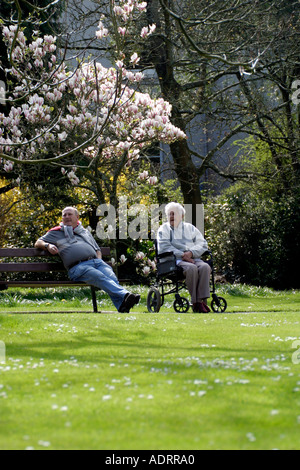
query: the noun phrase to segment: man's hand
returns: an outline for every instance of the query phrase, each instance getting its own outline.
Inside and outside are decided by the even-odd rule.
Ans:
[[[58,249],[55,245],[51,244],[49,244],[48,249],[48,250],[51,255],[57,255],[58,253]]]
[[[189,252],[185,252],[182,256],[182,261],[189,262],[187,263],[195,264],[195,262],[193,258],[193,254],[190,250]]]

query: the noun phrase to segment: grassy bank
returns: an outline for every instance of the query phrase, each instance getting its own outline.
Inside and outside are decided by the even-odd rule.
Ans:
[[[0,312],[50,312],[54,313],[59,312],[92,312],[92,306],[90,288],[53,288],[51,289],[16,289],[0,292]],[[239,285],[226,285],[219,287],[217,291],[218,295],[225,297],[228,303],[227,313],[248,312],[254,311],[261,312],[268,312],[293,311],[297,308],[300,309],[300,291],[275,291],[271,289],[251,286]],[[133,311],[143,313],[147,312],[146,303],[148,288],[139,286],[129,286],[128,289],[141,295],[141,302],[139,306]],[[100,291],[97,294],[99,310],[103,312],[115,312],[115,308],[107,295]],[[166,297],[165,303],[161,310],[161,313],[170,313],[174,311],[173,308],[174,294]],[[188,292],[183,291],[181,295],[189,298]]]
[[[141,314],[145,309],[143,305],[128,315],[71,313],[78,299],[71,298],[71,292],[57,292],[48,298],[25,298],[22,292],[9,294],[24,302],[21,306],[13,303],[8,308],[7,297],[0,302],[0,340],[5,347],[5,362],[0,365],[0,449],[167,449],[299,449],[300,411],[300,368],[297,349],[300,343],[300,296],[298,292],[278,293],[235,286],[235,292],[222,290],[229,302],[228,313],[205,315],[167,313],[167,309],[163,309],[161,314]],[[50,313],[44,315],[11,313],[20,308],[28,312],[32,309],[52,309],[62,305],[69,313],[65,315]],[[86,310],[83,292],[79,307]],[[142,294],[145,299],[148,290],[143,289]],[[105,302],[104,307],[110,309],[110,304]]]

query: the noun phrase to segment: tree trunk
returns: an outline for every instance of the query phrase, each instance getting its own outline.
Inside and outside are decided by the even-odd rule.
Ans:
[[[159,0],[148,0],[148,8],[147,12],[149,25],[155,23],[157,28],[157,33],[151,38],[149,56],[155,67],[158,76],[163,98],[170,102],[173,108],[172,113],[171,122],[186,133],[186,125],[178,108],[178,104],[182,90],[181,85],[175,80],[174,71],[172,46],[169,35],[172,25],[170,16],[166,10],[162,10]],[[179,180],[184,199],[184,204],[193,204],[193,223],[196,224],[196,205],[202,203],[202,199],[201,194],[198,175],[192,159],[192,155],[189,149],[188,142],[184,141],[178,141],[170,145],[171,152],[174,162],[174,168]],[[163,31],[162,16],[164,17],[164,27],[165,31]]]

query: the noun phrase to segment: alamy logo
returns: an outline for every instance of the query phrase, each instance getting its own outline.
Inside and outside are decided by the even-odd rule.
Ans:
[[[300,340],[295,340],[292,345],[292,349],[296,349],[296,350],[292,355],[292,360],[293,364],[298,365],[300,364]]]
[[[0,341],[0,364],[3,363],[5,363],[6,359],[6,347],[4,342],[2,341]]]
[[[6,91],[6,86],[4,82],[0,80],[0,104],[5,105]]]
[[[297,107],[300,103],[300,80],[295,80],[292,85],[292,90],[294,90],[294,91],[292,95],[292,101]]]
[[[102,204],[97,209],[97,215],[99,218],[96,231],[98,239],[116,239],[125,240],[129,238],[133,240],[148,240],[150,235],[150,239],[155,239],[162,220],[163,222],[167,221],[165,214],[165,204],[162,205],[154,204],[149,207],[142,204],[136,204],[129,207],[128,197],[124,196],[120,196],[118,209],[109,204]],[[204,205],[199,203],[196,207],[196,227],[204,234]],[[192,223],[193,208],[193,204],[185,204],[184,208],[186,211],[185,222]]]

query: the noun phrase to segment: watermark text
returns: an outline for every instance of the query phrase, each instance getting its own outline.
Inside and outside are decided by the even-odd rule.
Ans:
[[[148,206],[140,204],[129,205],[127,196],[120,196],[118,209],[109,204],[103,204],[98,207],[96,214],[99,218],[96,231],[98,239],[123,240],[131,239],[135,240],[142,239],[140,240],[156,239],[158,230],[161,224],[168,221],[165,214],[165,204],[161,205],[155,204]],[[195,209],[196,226],[203,235],[204,233],[204,206],[200,203]],[[192,224],[193,216],[193,204],[185,204],[184,207],[186,213],[184,221]],[[177,238],[182,238],[182,234],[176,233]]]
[[[294,105],[298,106],[300,103],[300,80],[295,80],[292,85],[292,90],[294,91],[292,95],[292,101]]]
[[[299,365],[300,363],[300,340],[295,340],[292,345],[292,349],[296,349],[296,350],[292,355],[292,363],[296,365]]]
[[[2,341],[0,341],[0,365],[2,362],[2,364],[4,363],[5,365],[6,359],[6,347],[4,342]]]
[[[5,82],[4,82],[0,80],[0,105],[5,105],[6,101],[6,86]]]

